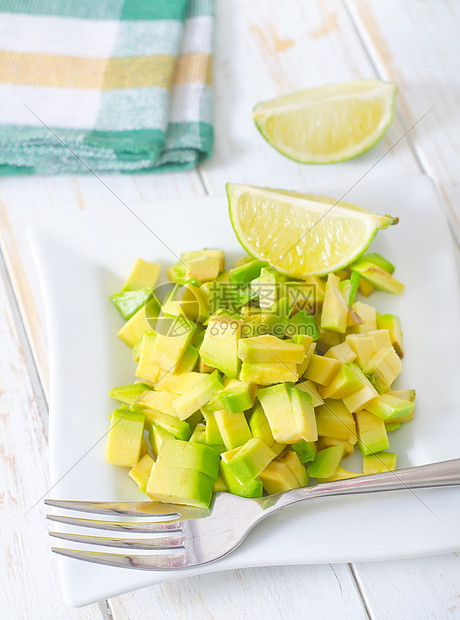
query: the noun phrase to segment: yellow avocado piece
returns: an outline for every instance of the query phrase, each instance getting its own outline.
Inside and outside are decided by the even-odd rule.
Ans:
[[[213,493],[222,492],[227,492],[228,488],[220,473],[219,474],[213,485]]]
[[[319,355],[313,354],[310,360],[310,362],[304,374],[305,378],[321,385],[326,386],[330,383],[337,374],[340,369],[341,365],[339,361],[332,358],[328,358]]]
[[[317,387],[313,382],[308,380],[303,379],[298,383],[297,383],[295,387],[305,392],[311,396],[312,402],[313,407],[316,407],[325,403],[319,394]]]
[[[156,340],[154,346],[154,358],[163,370],[176,374],[178,365],[179,365],[191,341],[196,330],[196,325],[184,317],[180,316],[165,315],[160,316],[155,330],[157,334]]]
[[[332,358],[337,359],[340,363],[345,364],[352,362],[356,359],[356,354],[346,341],[330,348],[324,355],[324,357]]]
[[[327,280],[324,299],[321,316],[321,328],[325,330],[336,332],[342,334],[346,333],[348,314],[348,306],[343,297],[340,287],[340,281],[338,277],[332,273],[330,273]]]
[[[377,328],[377,314],[375,308],[367,304],[360,302],[356,302],[352,305],[352,309],[356,312],[363,322],[355,325],[349,330],[355,333],[366,333],[370,331],[375,331]]]
[[[214,479],[204,473],[190,469],[177,468],[164,464],[155,463],[152,468],[151,473],[146,486],[146,493],[151,499],[167,503],[182,504],[199,507],[209,507],[214,483]]]
[[[132,469],[128,472],[130,477],[135,481],[138,486],[140,486],[147,481],[150,475],[151,471],[154,461],[148,454],[145,454]]]
[[[322,450],[329,447],[342,446],[344,449],[344,456],[348,456],[352,454],[354,450],[355,444],[350,443],[349,441],[332,437],[324,437],[320,436],[318,440],[316,445],[318,450]]]
[[[144,428],[145,416],[142,412],[123,409],[115,409],[111,416],[111,420],[110,429],[107,436],[106,451],[106,461],[114,465],[129,467],[134,467],[139,460]]]
[[[348,365],[343,365],[328,386],[320,386],[318,389],[322,398],[341,399],[349,395],[359,389],[363,384],[361,380]]]
[[[312,398],[305,391],[297,389],[297,385],[289,388],[289,392],[290,398],[298,433],[302,439],[308,442],[315,442],[318,437],[316,422],[315,411],[312,402]]]
[[[285,383],[280,383],[266,388],[260,389],[258,393],[258,398],[263,408],[271,429],[274,439],[279,443],[298,443],[302,438],[298,430],[297,422],[290,396],[290,386]]]
[[[177,398],[177,394],[172,392],[166,391],[149,390],[142,395],[138,402],[139,405],[172,416],[177,415],[172,402]]]
[[[209,249],[202,250],[188,251],[181,254],[181,259],[185,262],[199,258],[208,258],[217,259],[218,263],[218,267],[219,273],[224,272],[225,268],[225,254],[223,250]]]
[[[378,314],[377,319],[378,329],[387,329],[389,332],[392,344],[396,351],[398,355],[402,358],[404,354],[404,350],[400,320],[396,315],[386,314]]]
[[[316,348],[316,344],[311,336],[305,335],[296,335],[292,338],[294,342],[303,346],[304,348],[305,356],[303,362],[298,363],[298,368],[297,370],[299,378],[304,374],[310,362],[311,358],[314,353]]]
[[[153,384],[157,381],[161,373],[161,369],[154,357],[154,346],[157,334],[152,331],[146,331],[141,342],[139,362],[136,371],[136,376]]]
[[[251,432],[244,413],[228,413],[225,409],[214,411],[214,416],[226,450],[230,450],[245,444],[248,440],[252,438]]]
[[[380,453],[363,456],[363,475],[375,474],[376,473],[383,473],[387,471],[393,471],[397,469],[397,454],[389,452],[378,452]]]
[[[161,307],[157,299],[153,298],[138,310],[125,324],[117,333],[118,337],[125,342],[128,346],[133,347],[138,341],[142,339],[144,332],[153,330]]]
[[[122,292],[133,291],[147,287],[154,287],[156,284],[162,266],[158,263],[145,261],[141,259],[137,259],[130,274],[123,287]]]
[[[368,282],[360,277],[358,288],[361,293],[366,297],[370,296],[374,291],[375,293],[375,288]]]
[[[238,343],[238,356],[242,361],[253,362],[264,362],[277,363],[282,362],[299,364],[303,362],[305,357],[305,348],[302,344],[298,344],[281,340],[275,336],[267,334],[254,337],[240,339]],[[310,339],[309,345],[312,341],[312,338],[306,337]]]
[[[336,332],[333,332],[320,328],[320,334],[318,339],[316,342],[316,348],[319,353],[322,354],[326,353],[329,349],[343,342],[344,340],[344,335]]]
[[[369,334],[351,334],[346,336],[346,342],[354,352],[356,357],[355,362],[362,369],[370,361],[377,351],[376,340]]]
[[[388,449],[389,443],[384,421],[367,411],[361,411],[355,414],[358,437],[358,447],[364,456],[382,451]]]
[[[350,472],[339,466],[335,473],[328,478],[318,478],[317,480],[322,483],[335,481],[349,479],[361,476],[364,474],[354,472]]]
[[[284,464],[289,468],[294,475],[297,480],[298,484],[302,487],[307,485],[309,481],[309,477],[306,469],[295,452],[290,450],[286,450],[277,458],[277,462]]]
[[[371,359],[366,365],[363,370],[365,374],[379,393],[386,392],[402,370],[402,363],[394,348],[392,347],[380,349]]]
[[[203,374],[191,371],[179,374],[164,373],[155,389],[158,391],[166,391],[173,392],[177,394],[185,394],[203,381]]]
[[[378,393],[364,374],[358,366],[354,363],[349,365],[356,374],[363,384],[361,388],[342,399],[343,402],[349,411],[353,413],[360,411],[365,408],[368,403],[378,396]]]
[[[353,415],[348,410],[342,401],[332,400],[326,400],[324,404],[315,410],[318,435],[325,437],[329,437],[344,440],[350,442],[353,446],[357,441],[357,435],[355,421]]]
[[[259,438],[251,438],[242,446],[237,449],[235,454],[226,459],[222,458],[228,465],[227,469],[233,474],[240,483],[244,485],[249,483],[257,477],[276,456],[275,452]]]
[[[242,364],[239,378],[242,381],[266,386],[277,383],[288,382],[296,382],[298,379],[298,369],[297,364],[293,363],[245,362]]]
[[[233,378],[237,378],[240,367],[240,361],[238,357],[238,343],[241,332],[241,321],[233,317],[222,315],[211,317],[208,323],[203,342],[200,348],[200,357],[206,365],[216,368],[222,372],[227,376]]]
[[[298,480],[286,463],[280,462],[276,459],[268,464],[266,468],[261,473],[259,477],[263,484],[265,491],[269,494],[275,494],[297,488],[301,486]]]
[[[368,332],[367,331],[367,335],[373,338],[376,346],[377,351],[382,348],[392,347],[392,343],[390,335],[388,329],[378,329]]]
[[[219,372],[215,371],[211,374],[205,374],[201,375],[201,382],[196,385],[185,393],[177,397],[172,403],[172,405],[178,418],[182,420],[186,419],[208,402],[212,398],[218,394],[223,389],[223,385]]]

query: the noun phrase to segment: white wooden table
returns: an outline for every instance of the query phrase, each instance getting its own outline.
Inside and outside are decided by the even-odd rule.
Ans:
[[[347,189],[433,105],[426,117],[368,174],[376,176],[424,171],[436,180],[446,200],[446,212],[457,243],[460,238],[460,112],[460,4],[454,0],[417,1],[413,0],[217,0],[215,79],[216,141],[214,156],[198,170],[180,174],[105,177],[105,182],[125,201],[223,193],[226,180],[308,191],[311,179],[339,178]],[[24,512],[47,490],[47,406],[48,372],[43,306],[24,230],[29,223],[51,215],[113,203],[113,196],[99,181],[92,177],[42,178],[0,178],[0,492],[0,615],[4,618],[60,619],[64,618],[171,619],[314,618],[438,619],[460,618],[460,559],[458,554],[401,561],[348,565],[263,568],[196,577],[142,590],[78,610],[68,610],[62,602],[55,559],[51,554],[41,505],[24,516]],[[381,144],[360,159],[333,166],[302,166],[287,160],[268,147],[253,126],[250,111],[256,102],[301,88],[353,79],[377,77],[394,80],[399,88],[396,119]]]

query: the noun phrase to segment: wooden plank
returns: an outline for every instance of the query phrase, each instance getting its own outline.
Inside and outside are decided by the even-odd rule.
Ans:
[[[222,618],[226,620],[238,620],[262,617],[266,620],[278,620],[282,618],[303,618],[308,617],[321,619],[341,617],[345,618],[364,619],[368,617],[350,571],[347,565],[325,565],[321,566],[288,566],[238,570],[189,578],[135,592],[127,599],[124,595],[110,602],[114,616],[131,620],[155,620],[161,618],[173,618],[177,620],[210,620]]]
[[[433,105],[428,115],[411,134],[411,140],[420,163],[424,171],[436,180],[447,202],[446,212],[450,221],[452,231],[460,245],[460,186],[458,182],[458,163],[460,156],[460,116],[458,112],[459,89],[458,78],[460,51],[460,4],[452,0],[440,0],[436,2],[415,3],[408,0],[388,0],[384,2],[364,0],[347,0],[347,5],[379,75],[384,79],[392,80],[398,85],[400,106],[406,118],[405,125],[412,124]]]
[[[70,610],[64,605],[61,594],[56,559],[49,552],[49,542],[44,525],[44,505],[37,506],[27,513],[47,486],[47,436],[46,423],[42,416],[43,401],[40,393],[33,389],[13,312],[11,293],[8,289],[4,265],[0,254],[0,298],[2,302],[2,311],[0,315],[0,436],[0,527],[1,531],[0,544],[0,605],[3,618],[29,618],[48,620],[52,618],[71,618],[102,619],[102,614],[98,605],[93,605],[81,610]]]

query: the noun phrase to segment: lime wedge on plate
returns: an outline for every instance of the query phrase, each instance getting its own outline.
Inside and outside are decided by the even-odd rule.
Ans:
[[[331,163],[350,159],[366,151],[377,143],[393,120],[395,99],[398,88],[392,83],[375,80],[373,81],[358,81],[310,89],[260,103],[253,109],[253,117],[258,128],[266,140],[276,149],[291,159],[303,163]]]
[[[228,183],[227,188],[231,221],[238,239],[247,252],[255,258],[267,261],[279,271],[295,278],[302,278],[308,275],[321,275],[341,269],[353,261],[365,251],[378,231],[396,223],[397,219],[387,215],[382,216],[360,207],[329,198],[312,196],[293,192]]]

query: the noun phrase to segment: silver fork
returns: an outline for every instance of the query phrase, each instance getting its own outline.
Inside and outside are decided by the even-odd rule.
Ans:
[[[315,498],[399,490],[455,486],[460,485],[460,458],[449,461],[315,485],[257,499],[247,499],[225,493],[217,493],[210,511],[175,505],[149,502],[133,503],[66,501],[46,499],[45,504],[59,508],[115,517],[148,517],[148,520],[119,521],[78,518],[68,516],[46,515],[49,520],[66,524],[124,533],[143,533],[151,536],[142,538],[129,538],[90,536],[62,532],[50,531],[50,536],[79,543],[113,547],[121,549],[157,551],[159,553],[130,555],[61,548],[51,548],[54,552],[68,557],[110,566],[146,570],[173,570],[198,566],[216,561],[233,551],[244,539],[252,528],[268,516],[290,505]]]

